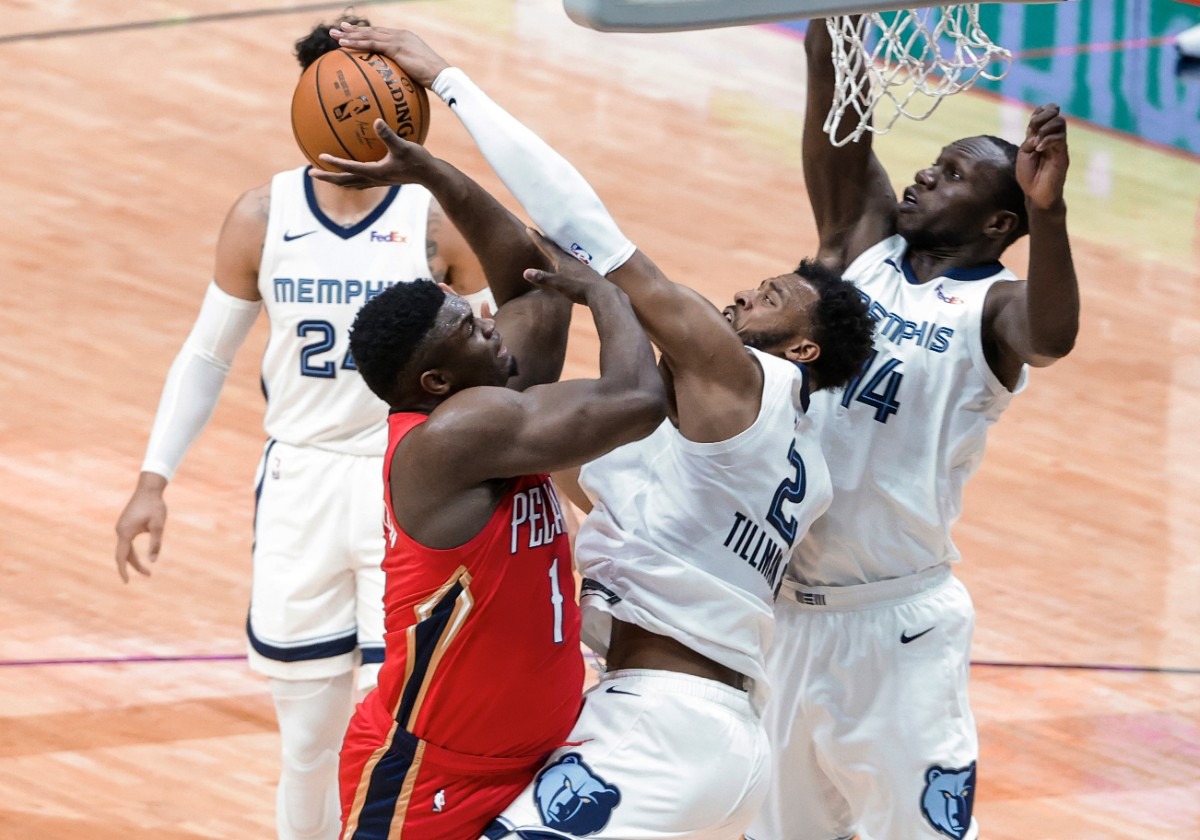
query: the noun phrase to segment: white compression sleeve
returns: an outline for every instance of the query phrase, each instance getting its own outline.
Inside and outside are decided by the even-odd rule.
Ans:
[[[142,471],[155,473],[171,479],[191,446],[211,416],[235,355],[248,334],[261,307],[261,301],[249,301],[229,295],[212,282],[209,286],[195,324],[168,373],[148,444]]]
[[[603,275],[621,266],[637,249],[620,230],[593,189],[576,169],[535,134],[495,103],[458,68],[450,67],[442,71],[433,82],[432,89],[454,112],[472,136],[487,161],[534,221],[549,238]]]

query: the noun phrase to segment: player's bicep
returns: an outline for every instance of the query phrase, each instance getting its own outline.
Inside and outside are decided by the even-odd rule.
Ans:
[[[573,307],[572,302],[550,289],[537,289],[506,302],[495,315],[496,324],[510,352],[517,361],[517,374],[508,382],[508,388],[518,392],[535,385],[556,382],[561,374],[564,362]]]
[[[636,394],[603,389],[598,380],[574,380],[537,386],[521,393],[505,389],[478,389],[455,396],[438,410],[443,412],[434,429],[442,441],[432,455],[446,471],[453,471],[465,487],[494,479],[568,469],[594,459],[615,446],[635,438],[642,430],[630,418],[638,409]]]
[[[226,293],[245,300],[259,300],[258,273],[264,247],[270,204],[270,185],[249,191],[241,196],[226,216],[219,235],[215,254],[214,281]]]
[[[471,248],[463,235],[443,211],[434,198],[430,205],[426,247],[431,269],[439,282],[444,282],[460,295],[468,295],[482,290],[487,284],[486,274],[479,258]]]

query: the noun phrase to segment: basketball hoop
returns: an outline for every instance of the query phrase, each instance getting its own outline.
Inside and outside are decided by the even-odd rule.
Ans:
[[[979,3],[945,5],[921,9],[904,8],[913,0],[563,0],[568,15],[579,24],[603,31],[677,31],[806,18],[825,18],[834,44],[835,89],[833,105],[823,125],[835,146],[857,141],[864,133],[885,134],[901,116],[916,120],[927,119],[944,97],[970,88],[978,79],[997,80],[1003,78],[1011,64],[1011,53],[992,42],[979,23]],[[1038,2],[1042,0],[1004,0],[1008,2]]]
[[[994,44],[979,24],[979,3],[900,10],[891,14],[840,15],[825,19],[833,44],[835,75],[834,100],[823,127],[836,147],[857,141],[864,133],[886,134],[901,116],[920,121],[930,116],[944,97],[969,89],[979,79],[1000,80],[1011,66],[1011,52]]]

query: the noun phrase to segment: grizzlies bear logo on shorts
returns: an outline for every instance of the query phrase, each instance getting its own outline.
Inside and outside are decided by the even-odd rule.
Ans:
[[[541,818],[546,827],[580,837],[595,833],[607,824],[614,808],[619,804],[621,797],[619,790],[596,775],[577,753],[569,753],[553,764],[546,767],[539,773],[535,783],[534,795]]]
[[[961,840],[970,828],[975,786],[976,767],[973,761],[967,768],[951,769],[934,766],[928,769],[925,776],[926,786],[922,795],[922,809],[926,818],[938,832],[956,840]]]

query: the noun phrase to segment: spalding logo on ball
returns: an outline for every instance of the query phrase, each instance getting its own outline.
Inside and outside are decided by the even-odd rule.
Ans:
[[[291,117],[295,138],[306,158],[316,167],[327,169],[317,157],[323,153],[364,162],[380,160],[386,153],[386,148],[373,129],[374,120],[382,118],[401,138],[423,144],[429,128],[429,105],[426,91],[415,83],[396,63],[383,55],[337,49],[322,55],[305,70],[298,83],[292,100]]]

